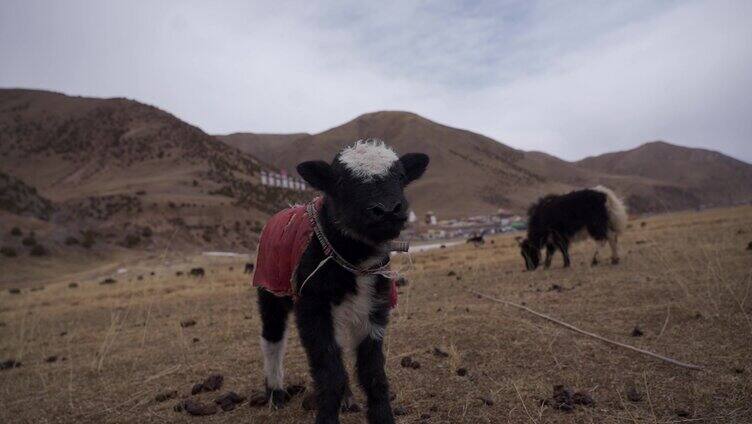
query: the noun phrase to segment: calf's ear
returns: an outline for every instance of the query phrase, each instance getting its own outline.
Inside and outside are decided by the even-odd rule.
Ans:
[[[306,182],[316,189],[325,192],[330,190],[334,183],[334,173],[330,165],[323,161],[307,161],[301,163],[296,167],[299,174]]]
[[[409,183],[418,179],[423,175],[430,161],[428,155],[421,153],[409,153],[404,155],[399,159],[405,170],[407,181]]]

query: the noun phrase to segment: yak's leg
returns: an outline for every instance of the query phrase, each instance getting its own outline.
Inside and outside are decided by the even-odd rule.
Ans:
[[[312,297],[301,297],[296,306],[296,318],[301,340],[306,352],[312,377],[313,376],[317,407],[316,424],[328,424],[339,423],[339,412],[348,384],[347,374],[342,359],[342,350],[336,340],[331,308],[329,301],[322,301]]]
[[[555,253],[556,247],[555,245],[551,243],[547,243],[546,246],[546,255],[544,263],[544,268],[547,269],[551,266],[552,258]]]
[[[616,233],[610,230],[608,236],[608,240],[611,250],[611,264],[617,264],[620,262],[619,251],[617,241],[618,243],[618,237]]]
[[[569,242],[567,238],[559,235],[554,236],[554,241],[556,245],[562,253],[564,261],[564,266],[565,268],[569,267],[571,263],[569,254],[568,250]]]
[[[601,249],[605,244],[605,240],[595,240],[595,244],[596,244],[591,264],[593,266],[595,266],[599,264],[599,259],[598,259],[600,247]]]
[[[598,260],[599,248],[603,247],[608,236],[608,232],[607,221],[594,220],[587,225],[587,231],[590,236],[595,242],[596,246],[594,254],[591,265],[594,266],[598,264]]]
[[[276,409],[281,408],[289,397],[284,388],[284,373],[283,362],[286,343],[286,327],[289,314],[292,308],[292,301],[288,298],[278,297],[262,289],[258,289],[258,301],[262,324],[262,333],[260,344],[264,358],[264,366],[266,397],[271,407]]]
[[[359,383],[366,395],[367,399],[367,415],[368,423],[373,424],[386,424],[395,423],[389,399],[389,390],[387,377],[384,369],[385,363],[382,340],[368,336],[362,340],[357,349],[357,354],[356,365]]]

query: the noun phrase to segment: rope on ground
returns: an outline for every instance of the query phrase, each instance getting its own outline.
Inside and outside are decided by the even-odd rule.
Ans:
[[[492,301],[514,307],[528,312],[539,317],[562,326],[576,332],[599,340],[604,342],[650,356],[678,366],[694,370],[704,370],[701,366],[683,362],[658,354],[639,348],[616,341],[608,339],[598,335],[578,328],[570,324],[544,314],[540,313],[525,306],[508,301],[500,299],[468,289],[467,292],[474,294]]]

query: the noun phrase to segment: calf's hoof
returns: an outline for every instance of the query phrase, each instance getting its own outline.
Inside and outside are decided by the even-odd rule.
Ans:
[[[272,409],[276,410],[284,408],[285,404],[289,401],[291,396],[283,389],[273,389],[267,388],[265,392],[259,392],[251,396],[249,400],[249,406],[256,407],[268,406]]]
[[[344,413],[356,413],[362,410],[359,404],[355,400],[353,395],[349,395],[344,397],[341,403],[340,410]],[[315,393],[311,393],[303,399],[302,405],[304,409],[309,411],[317,409]]]
[[[355,400],[354,396],[351,394],[344,397],[342,401],[341,407],[341,411],[345,413],[356,413],[361,411],[361,407]]]
[[[367,420],[369,424],[394,424],[395,420],[393,414],[390,404],[388,402],[383,404],[377,405],[373,405],[368,409],[367,414]]]

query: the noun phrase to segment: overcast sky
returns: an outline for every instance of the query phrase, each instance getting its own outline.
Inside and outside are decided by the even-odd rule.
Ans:
[[[570,160],[608,151],[628,149],[656,138],[683,145],[709,147],[752,163],[752,1],[588,1],[388,2],[108,1],[56,1],[4,0],[0,3],[0,87],[42,88],[77,95],[108,97],[123,96],[158,106],[211,133],[251,132],[319,132],[375,110],[408,110],[444,124],[476,131],[520,149],[545,151]]]

